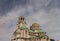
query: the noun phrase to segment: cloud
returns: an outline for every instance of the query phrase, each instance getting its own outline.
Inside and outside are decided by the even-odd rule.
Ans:
[[[55,1],[54,0],[52,1],[52,0],[38,0],[36,1],[36,0],[29,0],[29,1],[27,1],[27,3],[24,5],[24,6],[20,6],[25,3],[24,2],[26,2],[26,1],[23,0],[24,2],[22,2],[22,4],[18,6],[18,5],[16,5],[16,4],[19,4],[20,1],[19,0],[16,2],[16,0],[15,0],[16,3],[14,3],[15,4],[15,8],[13,4],[13,9],[11,9],[11,10],[9,9],[10,11],[6,12],[6,14],[3,14],[4,16],[0,16],[0,28],[1,28],[1,31],[0,31],[0,38],[1,40],[0,41],[4,41],[5,39],[6,41],[10,41],[12,34],[15,30],[16,29],[16,24],[17,24],[18,18],[19,16],[25,16],[27,20],[27,25],[28,25],[28,28],[31,24],[36,22],[40,24],[42,29],[44,29],[47,32],[48,36],[50,36],[50,38],[54,38],[55,40],[59,39],[60,37],[59,37],[60,35],[59,34],[60,32],[59,31],[60,31],[60,23],[59,23],[60,22],[60,19],[59,18],[60,18],[60,14],[59,14],[60,13],[60,9],[58,7],[54,7],[54,6],[57,6],[55,5]],[[7,7],[5,10],[8,9]],[[2,13],[0,13],[1,15]],[[13,3],[14,1],[12,2]],[[10,3],[10,4],[12,4]],[[52,5],[52,4],[54,4]],[[25,5],[27,5],[25,6]],[[4,12],[3,10],[2,10]],[[7,38],[9,38],[7,39]],[[7,1],[7,0],[6,1]],[[18,2],[19,1],[19,2]],[[2,33],[3,32],[3,33]]]
[[[19,6],[26,7],[30,5],[32,5],[35,9],[37,11],[36,9],[43,9],[41,8],[45,9],[43,8],[47,9],[50,9],[51,7],[55,8],[53,7],[58,7],[59,9],[59,6],[60,2],[57,0],[37,0],[39,1],[33,0],[0,0],[0,16],[5,15],[5,14],[13,9],[15,8],[13,7]],[[55,4],[56,4],[56,5],[55,6]]]
[[[26,5],[26,1],[28,0],[0,0],[0,16],[8,14],[6,13],[9,12],[17,6],[21,6],[24,7]],[[23,5],[24,6],[22,6],[22,5]]]

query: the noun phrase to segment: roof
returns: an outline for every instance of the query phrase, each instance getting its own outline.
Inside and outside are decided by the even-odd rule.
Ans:
[[[29,32],[35,32],[33,30],[29,30]]]
[[[36,31],[39,33],[40,32],[46,32],[44,30],[40,29]],[[35,31],[33,30],[29,30],[29,32],[35,33]]]
[[[44,30],[40,29],[39,32],[46,32]]]
[[[28,29],[26,25],[24,23],[21,28],[22,29]]]

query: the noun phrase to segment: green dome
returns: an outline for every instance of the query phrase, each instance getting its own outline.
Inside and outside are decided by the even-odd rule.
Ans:
[[[22,29],[28,29],[26,25],[24,23],[21,28]]]

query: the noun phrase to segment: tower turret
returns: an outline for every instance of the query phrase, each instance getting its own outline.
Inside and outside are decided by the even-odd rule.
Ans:
[[[28,33],[27,32],[26,20],[25,17],[22,16],[18,18],[18,21],[17,28],[13,34],[12,39],[11,41],[22,41],[21,37],[22,38],[23,38],[27,36],[28,35],[24,33]]]
[[[22,17],[19,17],[17,26],[19,27],[17,28],[20,28],[24,25],[26,25],[26,21],[25,17],[21,16]]]
[[[21,16],[20,18],[19,16],[18,23],[21,23],[26,24],[26,20],[25,17]]]

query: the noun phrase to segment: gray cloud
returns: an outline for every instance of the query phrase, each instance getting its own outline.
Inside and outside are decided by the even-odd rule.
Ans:
[[[37,11],[40,9],[44,9],[48,11],[49,10],[51,9],[49,8],[55,8],[53,7],[57,8],[56,7],[60,8],[60,4],[59,6],[60,2],[59,0],[37,0],[39,1],[33,0],[0,0],[0,16],[5,15],[5,14],[13,9],[14,9],[14,7],[18,6],[22,6],[23,8],[28,6],[31,5],[33,6],[35,12],[36,11]],[[38,10],[37,10],[37,9],[38,9]]]
[[[0,16],[5,15],[5,14],[13,9],[14,9],[15,6],[19,6],[20,4],[20,6],[24,7],[26,5],[26,1],[28,0],[0,0]],[[23,5],[24,6],[22,6],[22,5]]]

